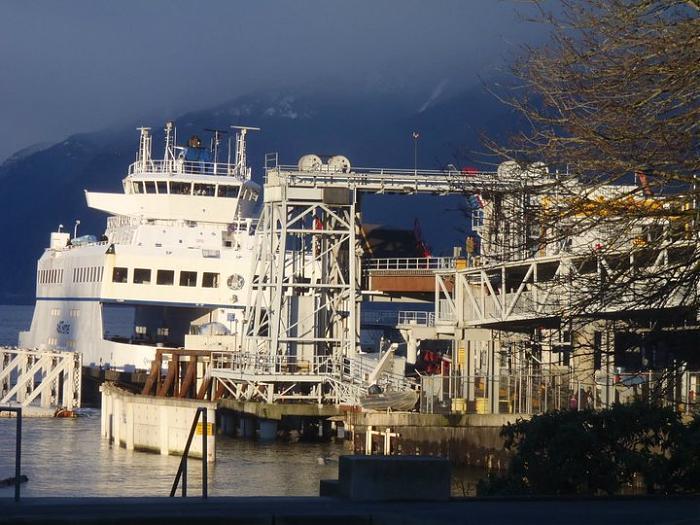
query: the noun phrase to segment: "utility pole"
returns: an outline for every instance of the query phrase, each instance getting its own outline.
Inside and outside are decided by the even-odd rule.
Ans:
[[[412,136],[414,144],[414,172],[417,176],[417,154],[418,140],[420,136],[419,132],[415,131],[413,131]]]

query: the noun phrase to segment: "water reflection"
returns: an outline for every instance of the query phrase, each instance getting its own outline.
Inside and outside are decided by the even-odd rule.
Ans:
[[[22,486],[23,496],[168,496],[180,459],[179,457],[131,451],[108,444],[100,438],[100,422],[99,411],[90,411],[87,416],[72,420],[24,418],[23,423],[23,437],[22,472],[29,477],[29,482]],[[337,478],[337,457],[346,452],[340,444],[311,444],[299,443],[292,445],[281,443],[263,444],[220,436],[217,441],[217,462],[209,467],[209,494],[214,496],[255,495],[297,496],[318,494],[319,479]],[[2,418],[0,422],[0,480],[14,475],[15,420]],[[200,462],[190,459],[188,474],[188,494],[198,495],[201,485]],[[11,497],[14,491],[10,488],[0,488],[0,497]]]

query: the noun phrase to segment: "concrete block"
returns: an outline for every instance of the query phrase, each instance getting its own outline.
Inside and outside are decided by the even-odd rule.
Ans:
[[[341,496],[356,501],[381,501],[404,500],[444,501],[450,498],[450,465],[447,459],[423,456],[352,456],[339,457],[339,487]]]
[[[340,487],[339,480],[321,479],[319,486],[319,496],[324,497],[340,497]]]

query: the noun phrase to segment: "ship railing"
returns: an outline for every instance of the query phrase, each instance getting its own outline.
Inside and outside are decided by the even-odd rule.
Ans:
[[[109,244],[109,241],[94,241],[96,242],[91,242],[76,244],[71,244],[67,245],[63,248],[61,249],[65,250],[69,250],[77,248],[81,248],[89,246],[105,246]]]
[[[187,161],[180,159],[173,160],[156,160],[138,161],[131,164],[128,170],[128,175],[157,174],[171,175],[176,174],[199,175],[220,176],[237,176],[236,165],[222,162]]]
[[[366,270],[450,270],[455,268],[455,258],[449,257],[418,257],[416,258],[368,258],[363,260],[363,268]]]

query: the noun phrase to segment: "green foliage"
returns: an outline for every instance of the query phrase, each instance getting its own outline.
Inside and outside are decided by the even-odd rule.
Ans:
[[[616,494],[636,480],[642,481],[648,493],[700,493],[700,415],[687,426],[683,423],[679,414],[672,409],[651,406],[640,402],[629,405],[616,405],[609,409],[600,411],[556,411],[506,425],[500,433],[505,440],[505,447],[514,453],[505,476],[493,476],[479,484],[478,493],[484,495],[538,494],[544,495],[599,494]]]

